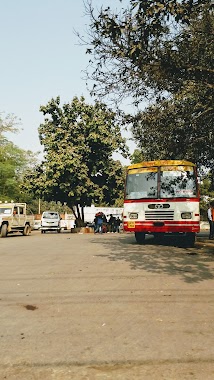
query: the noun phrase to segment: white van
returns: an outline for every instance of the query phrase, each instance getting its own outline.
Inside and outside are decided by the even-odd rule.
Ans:
[[[41,222],[41,228],[40,226],[41,233],[45,233],[47,231],[56,231],[59,233],[61,232],[60,219],[60,215],[58,212],[52,211],[46,211],[42,213]]]

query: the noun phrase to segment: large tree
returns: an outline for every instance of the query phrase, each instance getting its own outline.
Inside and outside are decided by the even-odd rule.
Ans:
[[[30,151],[26,151],[20,148],[10,141],[5,135],[5,133],[17,133],[19,130],[19,120],[13,115],[6,115],[5,118],[2,112],[0,115],[0,201],[9,201],[12,199],[15,201],[24,201],[24,194],[21,194],[20,189],[20,185],[22,181],[24,174],[31,166],[32,162],[35,162],[37,156]]]
[[[97,13],[93,9],[93,1],[88,4],[88,10],[91,20],[89,31],[89,45],[88,52],[92,57],[88,72],[88,76],[95,81],[94,93],[100,96],[106,96],[110,93],[120,100],[125,96],[132,96],[137,105],[146,98],[152,100],[152,105],[132,116],[125,119],[130,123],[134,138],[145,159],[168,158],[185,158],[190,159],[202,166],[207,166],[214,172],[214,151],[213,114],[214,70],[213,63],[214,41],[213,37],[214,25],[212,6],[212,1],[188,0],[176,1],[130,0],[129,6],[118,11],[114,11],[110,8],[102,9]]]
[[[120,98],[131,95],[137,100],[155,95],[160,95],[164,92],[175,93],[189,81],[202,84],[213,88],[213,69],[212,65],[213,59],[213,16],[211,10],[212,0],[184,0],[180,1],[172,0],[155,1],[151,0],[130,0],[129,5],[119,11],[114,11],[109,7],[98,11],[93,9],[93,0],[88,2],[87,10],[90,18],[87,43],[88,47],[87,51],[91,56],[88,72],[89,78],[95,82],[94,95],[105,96],[113,94]],[[123,4],[123,0],[119,1]]]
[[[71,103],[66,103],[60,106],[60,96],[55,99],[51,99],[47,105],[41,107],[41,111],[45,117],[44,122],[39,128],[39,136],[41,144],[44,146],[44,159],[26,179],[22,187],[34,192],[37,196],[49,201],[53,200],[57,202],[66,203],[69,208],[72,209],[77,219],[84,222],[83,207],[92,203],[99,204],[114,205],[123,190],[124,182],[124,178],[123,167],[119,161],[114,161],[112,157],[113,153],[118,151],[127,157],[127,148],[125,144],[125,139],[121,137],[120,123],[115,112],[105,106],[104,104],[97,102],[93,105],[86,104],[85,99],[74,97]]]
[[[134,138],[145,159],[149,160],[160,159],[188,159],[196,163],[200,166],[204,166],[214,169],[214,145],[213,118],[208,111],[207,104],[205,104],[205,99],[201,93],[194,94],[194,88],[192,92],[186,93],[185,101],[181,102],[179,96],[175,97],[171,100],[164,100],[155,105],[148,107],[142,112],[138,112],[135,116],[131,116],[127,118],[130,122]]]
[[[199,19],[193,20],[191,25],[185,28],[175,40],[177,45],[176,56],[179,52],[180,61],[185,65],[185,61],[195,62],[195,68],[189,66],[189,72],[195,70],[194,74],[191,78],[187,79],[187,74],[184,73],[184,77],[179,89],[168,99],[159,100],[156,104],[145,109],[144,112],[139,112],[135,118],[132,118],[133,124],[132,130],[134,135],[145,155],[151,159],[158,158],[188,158],[199,164],[214,168],[214,150],[213,117],[214,113],[213,102],[213,88],[212,77],[213,65],[212,61],[213,51],[213,44],[210,34],[213,30],[213,19],[210,13],[206,10]],[[172,73],[176,76],[176,67]],[[179,87],[179,81],[173,83]]]

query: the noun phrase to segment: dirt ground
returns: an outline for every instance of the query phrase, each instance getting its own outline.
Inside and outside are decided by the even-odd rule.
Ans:
[[[0,379],[15,380],[104,380],[108,379],[117,380],[163,380],[214,380],[214,244],[207,240],[207,233],[198,236],[195,248],[182,248],[172,239],[167,239],[160,244],[155,243],[150,237],[143,246],[137,245],[132,234],[110,234],[96,235],[92,234],[50,233],[42,234],[38,231],[33,231],[30,237],[15,235],[0,240]]]

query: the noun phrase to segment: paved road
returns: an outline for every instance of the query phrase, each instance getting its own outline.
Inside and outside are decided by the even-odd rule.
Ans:
[[[15,380],[104,380],[108,379],[189,380],[214,380],[214,248],[200,239],[193,249],[183,249],[173,245],[173,241],[167,240],[159,246],[150,238],[143,247],[137,245],[132,234],[106,234],[102,235],[61,233],[48,233],[44,235],[34,230],[29,238],[19,235],[0,240],[0,379]]]

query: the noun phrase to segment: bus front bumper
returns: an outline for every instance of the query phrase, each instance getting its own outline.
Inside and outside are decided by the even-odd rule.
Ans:
[[[191,232],[196,233],[200,232],[200,221],[163,221],[157,220],[155,221],[128,221],[124,222],[124,231],[129,232],[133,232],[156,233],[187,233]]]

